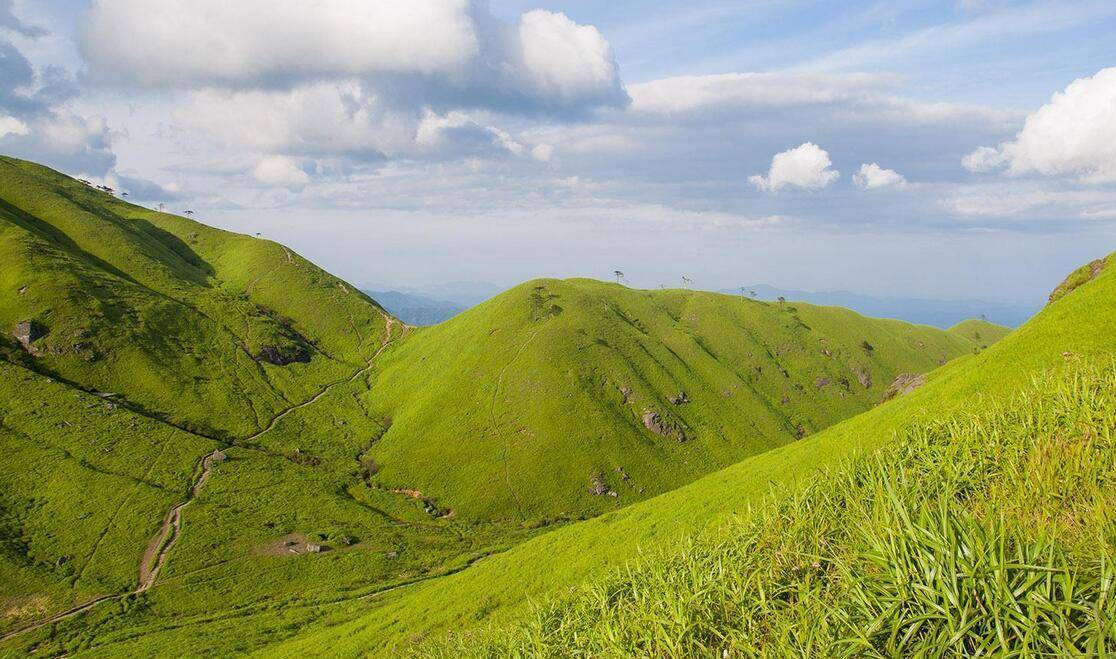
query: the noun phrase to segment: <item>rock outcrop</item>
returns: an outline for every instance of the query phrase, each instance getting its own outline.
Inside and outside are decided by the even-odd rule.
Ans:
[[[883,399],[884,402],[900,396],[905,395],[917,389],[925,384],[926,376],[922,374],[903,373],[899,375],[886,390]]]
[[[13,336],[23,347],[26,350],[32,354],[39,354],[38,349],[34,346],[34,342],[48,334],[47,328],[37,322],[26,320],[18,324],[13,332]]]

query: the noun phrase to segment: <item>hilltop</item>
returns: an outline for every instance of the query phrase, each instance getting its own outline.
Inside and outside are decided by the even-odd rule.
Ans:
[[[979,349],[984,349],[1011,333],[1011,328],[996,324],[980,319],[968,319],[953,326],[948,331],[963,337],[971,342]]]
[[[442,508],[467,517],[527,520],[591,515],[658,494],[739,459],[798,440],[879,403],[897,374],[926,372],[974,348],[970,340],[932,328],[863,317],[843,309],[759,302],[725,295],[684,290],[642,291],[588,279],[529,281],[441,325],[416,331],[382,358],[365,401],[392,424],[367,453],[379,468],[375,481],[387,489],[415,489]]]
[[[1010,509],[1020,552],[1068,571],[1080,561],[1097,566],[1099,484],[1112,479],[1113,452],[1109,441],[1082,446],[1068,466],[1057,444],[1058,432],[1084,432],[1086,437],[1112,437],[1113,414],[1110,329],[1116,322],[1116,273],[1094,266],[1091,276],[1073,276],[1059,290],[1068,291],[1029,322],[982,353],[959,359],[932,373],[922,388],[804,440],[747,459],[654,499],[538,537],[457,575],[381,597],[370,611],[349,609],[352,620],[303,631],[301,638],[266,649],[269,655],[292,656],[316,647],[329,647],[341,657],[414,649],[415,640],[432,639],[434,647],[418,646],[419,653],[446,656],[515,654],[532,641],[537,652],[565,642],[583,651],[654,653],[668,650],[654,641],[677,633],[681,643],[700,643],[714,621],[734,635],[745,613],[739,600],[721,599],[723,587],[749,583],[813,595],[797,578],[811,578],[812,528],[835,534],[831,521],[843,519],[826,501],[840,501],[851,473],[862,474],[863,483],[894,482],[889,465],[919,465],[928,470],[926,490],[904,489],[904,505],[954,505],[967,470],[980,475],[986,505],[1007,505],[994,492],[1033,492],[1027,503]],[[798,561],[807,571],[771,573],[754,562],[752,539],[774,538],[788,553],[788,570]],[[1005,480],[989,469],[993,450],[1010,451],[1012,468],[1036,475],[1027,483]],[[815,626],[822,615],[818,609],[795,609],[793,618],[820,641],[831,631]],[[1079,573],[1087,597],[1096,597],[1096,573],[1092,567]],[[993,538],[960,509],[946,515],[964,517],[964,532]],[[1065,520],[1078,529],[1030,526],[1029,519]],[[935,453],[926,438],[959,445],[957,452]],[[882,515],[902,514],[878,498],[867,502]],[[677,628],[664,629],[668,610],[684,612]],[[662,611],[656,620],[634,616],[637,611]],[[866,540],[833,535],[844,547]],[[723,575],[720,583],[699,582],[701,575]],[[1075,429],[1064,426],[1074,418],[1088,424]],[[538,618],[529,604],[544,599]],[[1071,602],[1058,615],[1071,615],[1077,605]],[[1024,424],[1040,418],[1041,432]],[[916,555],[911,560],[933,562],[936,557]],[[1034,437],[1035,445],[1019,444],[1018,438]],[[939,474],[956,474],[953,487]],[[1029,505],[1039,512],[1033,519],[1025,514]],[[1051,548],[1044,538],[1065,539]],[[1063,594],[1051,593],[1060,608]],[[1028,579],[1025,570],[1009,577]],[[867,460],[881,450],[886,458]],[[904,619],[887,617],[884,626]],[[769,618],[784,625],[790,618]],[[616,604],[602,610],[605,599]]]

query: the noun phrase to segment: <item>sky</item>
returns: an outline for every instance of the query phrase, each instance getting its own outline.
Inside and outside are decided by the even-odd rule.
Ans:
[[[1039,303],[1069,270],[1116,248],[1116,2],[1015,2],[1001,0],[882,2],[587,0],[283,0],[0,0],[0,153],[24,157],[129,193],[131,201],[176,212],[192,209],[203,222],[284,242],[339,276],[365,286],[407,288],[456,281],[490,281],[505,286],[541,276],[610,278],[619,269],[635,287],[678,286],[685,275],[699,288],[717,289],[762,283],[799,290],[852,290],[871,294]]]

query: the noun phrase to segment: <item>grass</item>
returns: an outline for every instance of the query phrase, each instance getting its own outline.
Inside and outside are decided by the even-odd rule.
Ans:
[[[751,514],[683,547],[653,554],[538,610],[522,625],[453,637],[448,643],[421,648],[416,654],[431,656],[717,656],[1102,656],[1116,647],[1116,568],[1113,564],[1112,484],[1116,481],[1116,362],[1096,365],[1076,362],[1041,377],[1023,392],[1006,399],[981,397],[965,412],[900,429],[895,444],[873,455],[832,467],[790,497],[769,496]]]
[[[530,523],[584,518],[665,492],[748,456],[790,443],[874,406],[898,373],[928,371],[975,348],[969,339],[933,328],[864,317],[843,309],[762,302],[695,291],[640,291],[588,279],[530,281],[441,325],[421,329],[382,356],[365,403],[391,423],[367,453],[381,468],[374,481],[388,489],[413,488],[459,516]],[[647,429],[645,419],[652,414],[658,419],[659,432]],[[594,496],[589,489],[596,482],[608,493]]]
[[[412,331],[392,321],[374,302],[280,246],[133,206],[31,163],[0,157],[0,446],[0,634],[94,597],[127,593],[137,584],[139,560],[169,507],[187,497],[200,457],[221,446],[228,459],[215,465],[206,486],[182,513],[182,530],[154,588],[0,643],[0,654],[189,655],[202,646],[217,654],[302,653],[330,646],[342,655],[412,647],[412,639],[485,625],[524,621],[531,598],[550,598],[644,554],[715,527],[762,504],[773,488],[792,493],[819,469],[888,444],[899,427],[962,407],[976,392],[1008,396],[1030,375],[1072,355],[1108,355],[1113,276],[1091,271],[1033,322],[983,351],[988,327],[978,326],[979,338],[811,305],[766,303],[692,291],[639,291],[588,280],[530,281],[440,326]],[[953,358],[923,389],[877,408],[886,387],[899,373],[928,371]],[[16,344],[9,331],[26,319],[47,331],[27,349]],[[324,545],[322,553],[290,553],[284,540]]]
[[[1010,328],[978,319],[968,319],[953,326],[948,331],[966,338],[979,349],[985,349],[1006,336],[1012,332]]]
[[[658,497],[597,518],[552,531],[450,577],[405,589],[373,601],[371,610],[351,610],[352,619],[307,627],[299,638],[265,648],[269,656],[293,656],[328,646],[337,657],[405,651],[424,639],[436,640],[489,624],[499,626],[518,623],[530,615],[530,602],[559,597],[578,584],[596,579],[646,554],[715,532],[730,521],[751,515],[774,493],[788,498],[811,482],[825,468],[894,445],[902,429],[963,413],[978,395],[990,400],[1007,400],[1029,386],[1036,375],[1064,365],[1067,357],[1104,363],[1112,358],[1113,348],[1109,328],[1116,325],[1116,276],[1108,271],[1048,307],[1024,326],[980,354],[961,358],[932,373],[923,388],[836,425],[804,440],[754,456]]]
[[[331,381],[347,376],[376,351],[385,332],[385,313],[369,298],[275,243],[217,230],[196,222],[132,205],[43,167],[23,161],[0,157],[0,327],[6,337],[21,321],[34,321],[46,334],[34,342],[34,369],[87,389],[119,394],[120,401],[196,432],[223,439],[245,435],[261,427],[273,415]],[[282,355],[307,354],[309,362],[277,366],[259,358],[268,349]]]

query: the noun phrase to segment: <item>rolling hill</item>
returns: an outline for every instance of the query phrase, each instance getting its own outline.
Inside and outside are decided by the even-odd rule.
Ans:
[[[949,332],[959,335],[968,340],[980,349],[984,349],[1008,335],[1012,331],[1010,328],[979,319],[970,319],[961,322],[950,328]]]
[[[35,369],[88,390],[115,394],[119,402],[205,434],[231,438],[258,430],[284,408],[364,366],[386,337],[388,316],[368,297],[277,244],[214,229],[191,220],[138,207],[41,166],[9,158],[0,158],[0,321],[8,354],[22,353],[32,359]]]
[[[980,347],[957,333],[860,316],[844,309],[758,302],[694,291],[639,291],[588,280],[540,280],[521,285],[435,328],[407,328],[365,295],[275,243],[213,229],[192,220],[143,209],[35,164],[3,157],[0,161],[0,441],[0,652],[190,654],[200,642],[222,655],[263,648],[314,624],[347,620],[385,594],[406,593],[487,567],[512,551],[554,537],[557,556],[579,547],[569,536],[597,528],[600,513],[651,510],[638,504],[744,458],[798,450],[828,426],[878,405],[896,376],[923,373]],[[531,589],[561,574],[576,576],[588,553],[547,575],[526,577]],[[634,545],[614,542],[605,562],[631,555]],[[431,618],[433,626],[460,613],[460,602]],[[414,629],[414,610],[396,619],[399,629]],[[486,595],[473,600],[495,612],[502,606]],[[683,520],[656,522],[665,531]]]
[[[843,309],[774,304],[694,291],[641,291],[590,280],[538,280],[521,285],[441,325],[417,331],[382,357],[365,401],[391,425],[367,453],[379,468],[374,481],[387,489],[409,489],[464,517],[528,521],[589,516],[658,494],[747,456],[791,442],[880,403],[885,390],[900,373],[923,373],[974,348],[968,339],[932,328],[863,317]]]
[[[885,529],[909,505],[920,515],[931,515],[933,506],[945,506],[946,518],[963,518],[965,537],[996,538],[957,502],[1004,506],[1011,544],[1001,548],[1035,562],[1036,572],[994,562],[992,574],[1036,584],[1035,574],[1056,574],[1094,599],[1113,540],[1103,514],[1115,473],[1112,327],[1116,325],[1116,271],[1114,254],[1069,277],[1054,302],[1024,326],[980,354],[959,359],[932,373],[922,388],[806,439],[747,459],[654,499],[543,535],[452,576],[383,595],[370,608],[350,607],[351,621],[316,625],[292,640],[265,648],[267,656],[294,656],[326,646],[337,656],[376,655],[402,651],[435,656],[496,656],[564,650],[594,654],[671,654],[671,647],[657,642],[676,637],[692,652],[722,653],[709,628],[721,622],[724,634],[739,634],[741,621],[754,621],[741,590],[724,594],[725,587],[769,586],[769,596],[795,589],[814,604],[768,620],[790,635],[789,623],[797,621],[799,636],[773,639],[786,653],[804,651],[783,641],[817,638],[815,650],[825,655],[824,635],[842,631],[817,626],[834,607],[850,612],[854,605],[838,591],[814,597],[815,590],[833,585],[817,576],[818,539],[832,538],[846,554],[835,557],[867,561],[865,538],[820,534],[865,523],[834,508],[859,480],[871,506],[849,505],[850,509],[878,513],[875,530]],[[1111,617],[1062,619],[1065,630],[1083,643],[1102,638],[1087,625],[1101,624],[1112,643]],[[771,564],[757,567],[755,542],[767,537],[788,552],[783,573],[771,574]],[[1062,590],[1035,592],[1056,605],[1059,617],[1104,604],[1105,600],[1076,601]],[[903,544],[932,576],[936,561],[947,561],[961,535],[942,537],[944,556]],[[902,486],[895,471],[902,464],[923,475],[924,488]],[[891,508],[872,488],[893,482],[903,505]],[[901,596],[892,589],[871,595],[882,605]],[[893,621],[910,619],[891,615],[879,627],[891,633]],[[931,634],[944,628],[941,618],[929,618]],[[932,646],[963,654],[967,646]],[[1001,590],[994,604],[1013,605]],[[965,592],[965,605],[978,608],[978,601]],[[1084,437],[1085,444],[1065,443],[1067,437]],[[927,517],[925,523],[944,523],[940,515]],[[980,552],[998,550],[985,541]]]

